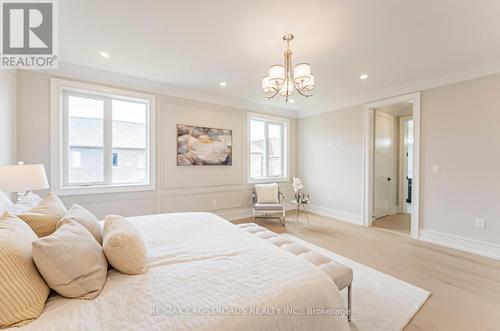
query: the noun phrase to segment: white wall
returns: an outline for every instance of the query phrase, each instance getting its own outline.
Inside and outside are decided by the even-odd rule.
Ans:
[[[65,204],[80,203],[100,217],[113,213],[121,214],[127,216],[182,211],[213,211],[227,217],[235,217],[247,212],[250,200],[249,185],[247,185],[247,160],[246,156],[247,142],[246,131],[247,111],[245,110],[171,97],[161,93],[161,86],[157,83],[86,69],[80,75],[73,66],[71,73],[56,72],[58,77],[86,81],[99,84],[144,91],[157,95],[157,137],[156,156],[157,162],[156,191],[109,194],[69,196],[63,198]],[[24,71],[19,73],[18,84],[18,158],[28,163],[44,163],[49,174],[50,164],[49,154],[50,110],[50,73]],[[233,165],[217,167],[176,167],[176,124],[191,124],[210,127],[218,127],[233,130]],[[296,175],[296,120],[292,119],[290,123],[292,155],[290,176]],[[290,196],[290,184],[284,183],[281,188]]]
[[[8,70],[0,70],[0,165],[5,165],[15,163],[15,124],[16,122],[15,113],[16,103],[15,105],[16,95],[16,72]]]
[[[496,244],[500,244],[500,148],[500,74],[425,91],[422,96],[421,175],[422,173],[421,212],[424,228],[433,231]],[[486,220],[486,230],[475,229],[475,218],[482,218]],[[432,174],[433,164],[440,164],[441,174]]]
[[[362,202],[363,192],[362,188],[363,158],[363,127],[362,123],[363,107],[359,106],[301,119],[299,121],[299,172],[305,186],[304,191],[310,194],[312,211],[355,223],[362,224]]]
[[[500,258],[500,155],[498,145],[500,141],[500,74],[498,74],[447,86],[428,90],[422,92],[421,171],[421,189],[420,222],[422,239],[490,256]],[[348,221],[355,217],[342,212],[362,215],[363,192],[361,188],[363,159],[362,128],[362,106],[299,119],[299,170],[316,210]],[[475,218],[486,219],[486,230],[475,229]],[[432,164],[440,164],[441,174],[432,174]],[[335,146],[338,139],[344,140],[341,147]],[[329,140],[333,140],[333,148],[328,147]],[[328,194],[333,194],[333,201],[328,200]]]

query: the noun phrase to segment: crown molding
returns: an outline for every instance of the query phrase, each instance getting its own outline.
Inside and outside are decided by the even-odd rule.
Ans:
[[[221,106],[245,112],[249,111],[270,114],[292,118],[297,118],[297,112],[292,110],[250,102],[244,101],[237,98],[210,94],[197,90],[184,88],[164,83],[121,74],[67,63],[59,63],[59,68],[55,70],[35,70],[38,72],[48,74],[53,77],[103,84],[115,87],[132,89],[137,91],[156,94],[160,97],[175,100],[183,100],[187,102],[191,101]]]
[[[309,117],[333,111],[340,110],[356,106],[362,106],[363,104],[380,100],[387,98],[431,89],[449,85],[500,73],[500,63],[493,63],[472,69],[434,77],[429,79],[415,81],[403,84],[386,89],[380,90],[360,96],[339,100],[327,109],[315,109],[298,111],[297,118],[302,118]]]

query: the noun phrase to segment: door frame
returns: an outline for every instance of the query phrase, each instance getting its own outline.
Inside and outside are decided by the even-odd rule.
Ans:
[[[363,183],[364,200],[363,203],[363,224],[366,226],[371,226],[373,221],[372,216],[373,206],[374,152],[374,109],[400,102],[411,102],[413,106],[414,136],[413,165],[412,198],[411,229],[411,238],[418,239],[420,235],[419,216],[420,186],[420,144],[421,122],[421,92],[413,93],[394,97],[368,103],[364,105],[363,116],[364,154]]]
[[[405,123],[413,119],[412,115],[408,116],[401,116],[399,119],[399,129],[400,127],[399,134],[399,159],[398,176],[399,180],[398,187],[398,202],[399,212],[405,212],[405,201],[404,192],[405,180],[404,175],[405,171],[404,166],[404,148],[405,144],[404,140],[405,136]]]

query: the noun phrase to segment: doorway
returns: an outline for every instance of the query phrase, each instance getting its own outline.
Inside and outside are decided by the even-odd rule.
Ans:
[[[419,165],[419,159],[420,97],[419,93],[407,95],[383,100],[365,105],[365,151],[364,190],[365,194],[364,213],[364,225],[369,226],[374,226],[410,235],[414,238],[418,238],[419,234],[418,213],[419,187],[418,183]]]

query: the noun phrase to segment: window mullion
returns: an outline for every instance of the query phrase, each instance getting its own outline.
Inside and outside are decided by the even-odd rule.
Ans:
[[[68,98],[68,94],[63,92],[63,110],[62,127],[63,125],[62,134],[62,144],[60,145],[62,148],[61,152],[62,162],[62,186],[68,185],[69,181],[69,155],[70,151],[69,144],[69,125],[70,125],[69,121]]]
[[[112,184],[112,122],[112,105],[111,98],[106,98],[105,101],[104,106],[103,141],[103,161],[104,170],[103,168],[104,176],[104,184]]]
[[[270,157],[269,152],[269,146],[268,127],[268,123],[266,120],[265,125],[264,135],[265,141],[264,145],[265,147],[265,160],[264,165],[265,163],[264,172],[264,177],[269,177],[269,161]]]
[[[281,143],[281,177],[285,177],[286,176],[285,165],[285,158],[287,158],[287,156],[285,156],[285,150],[286,146],[284,145],[286,144],[285,137],[285,125],[282,123],[280,127],[281,127],[281,132],[280,136],[281,140],[280,145]]]

